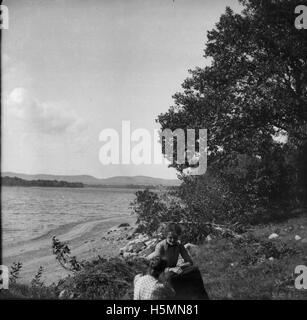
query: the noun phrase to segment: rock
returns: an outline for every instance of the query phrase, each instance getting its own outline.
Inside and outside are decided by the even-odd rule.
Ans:
[[[120,223],[122,224],[118,225],[118,228],[126,227],[130,227],[130,224],[128,223]]]
[[[123,255],[124,258],[133,257],[137,255],[136,253],[128,252],[124,252]]]
[[[194,244],[190,243],[188,243],[183,246],[188,250],[192,249],[193,248],[198,248],[198,246]]]
[[[196,245],[191,243],[186,243],[188,244],[184,244],[186,245],[184,246],[191,255],[197,255],[199,252],[199,246]]]
[[[295,240],[298,241],[302,239],[299,235],[295,235]]]
[[[127,250],[127,245],[124,246],[118,250],[121,252],[123,252]]]
[[[134,243],[144,243],[145,245],[145,241],[143,241],[147,238],[139,238],[135,240],[134,239]]]
[[[275,239],[279,237],[279,235],[275,233],[273,233],[267,238],[271,240],[274,239]]]
[[[210,242],[212,239],[212,238],[209,234],[206,238],[206,241]]]
[[[238,262],[232,262],[234,263],[230,263],[231,268],[232,267],[234,267],[238,266]]]
[[[139,253],[140,256],[145,257],[149,255],[154,252],[155,248],[154,246],[150,246],[152,247],[148,247],[143,250],[140,252]]]
[[[147,246],[145,244],[144,242],[139,242],[135,244],[132,246],[132,252],[133,252],[137,253]]]
[[[142,234],[141,234],[136,238],[140,241],[145,242],[149,240],[149,236]]]
[[[65,290],[63,290],[60,292],[58,297],[60,298],[58,299],[65,299],[65,297],[67,294],[67,290],[63,289]]]
[[[145,243],[138,239],[137,239],[129,242],[123,249],[123,251],[132,252],[136,252],[136,253],[140,251],[141,250],[146,247]]]
[[[146,246],[150,246],[156,243],[157,242],[159,241],[156,239],[152,239],[150,240],[149,240],[145,242]]]
[[[267,260],[272,261],[275,259],[272,257],[271,257]]]

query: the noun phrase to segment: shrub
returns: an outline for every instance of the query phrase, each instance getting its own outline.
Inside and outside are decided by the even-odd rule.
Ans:
[[[56,258],[56,259],[64,269],[71,271],[77,271],[81,270],[82,266],[82,263],[77,261],[76,257],[70,255],[70,249],[66,243],[61,242],[54,236],[52,239],[52,244],[53,254],[55,254]]]
[[[150,235],[159,230],[165,223],[177,223],[181,224],[184,230],[182,237],[183,242],[193,242],[200,243],[209,234],[213,232],[210,223],[221,223],[232,224],[240,222],[242,226],[246,221],[246,216],[241,202],[236,201],[237,197],[226,188],[219,179],[211,177],[207,178],[201,177],[192,179],[187,176],[182,176],[183,182],[179,188],[160,192],[153,192],[147,189],[136,193],[136,198],[132,204],[133,211],[137,214],[138,231],[144,232]]]
[[[44,285],[44,284],[41,279],[42,277],[43,272],[43,268],[44,267],[40,266],[36,274],[32,280],[31,282],[31,286],[34,287],[43,287]]]
[[[22,268],[22,263],[20,262],[13,262],[13,263],[10,270],[10,276],[9,280],[10,284],[13,284],[17,282],[17,280],[19,277],[20,272]]]
[[[184,218],[185,214],[185,209],[184,205],[180,199],[173,194],[173,192],[167,191],[160,192],[158,191],[153,192],[148,189],[144,189],[146,190],[136,192],[136,198],[131,204],[133,211],[137,216],[137,224],[139,224],[138,231],[146,233],[150,235],[159,230],[162,225],[169,222],[180,222]]]

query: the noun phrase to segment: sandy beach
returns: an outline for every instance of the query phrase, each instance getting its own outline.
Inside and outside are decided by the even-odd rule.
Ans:
[[[13,243],[8,245],[4,244],[3,249],[3,263],[9,267],[13,262],[22,262],[23,266],[20,275],[19,283],[29,283],[33,278],[40,266],[44,269],[42,279],[47,285],[57,281],[70,273],[63,269],[56,260],[52,252],[52,237],[56,236],[59,240],[67,243],[71,250],[71,254],[77,257],[78,260],[94,258],[96,256],[109,257],[118,255],[119,249],[128,241],[125,239],[118,239],[118,237],[114,237],[107,232],[113,227],[123,223],[129,223],[131,226],[135,224],[136,216],[123,215],[116,217],[90,221],[81,223],[74,223],[66,224],[54,231],[51,231],[42,236],[28,241]]]

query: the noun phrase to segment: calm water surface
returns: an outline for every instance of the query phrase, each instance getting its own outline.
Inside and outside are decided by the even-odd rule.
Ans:
[[[130,202],[135,198],[136,189],[104,188],[72,188],[26,187],[2,187],[2,236],[4,245],[16,242],[27,240],[41,236],[66,224],[83,222],[114,217],[131,213],[129,206]]]

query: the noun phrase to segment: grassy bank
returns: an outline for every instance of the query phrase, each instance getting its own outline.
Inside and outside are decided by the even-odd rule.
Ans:
[[[275,224],[259,227],[243,235],[243,240],[223,239],[215,239],[201,246],[195,261],[200,267],[207,290],[212,299],[307,299],[307,290],[295,290],[294,283],[295,276],[294,272],[296,265],[307,265],[307,217],[304,218],[290,219],[289,221],[279,224]],[[274,232],[279,235],[277,239],[269,240],[267,237]],[[302,239],[300,240],[295,240],[295,235],[299,235]]]

